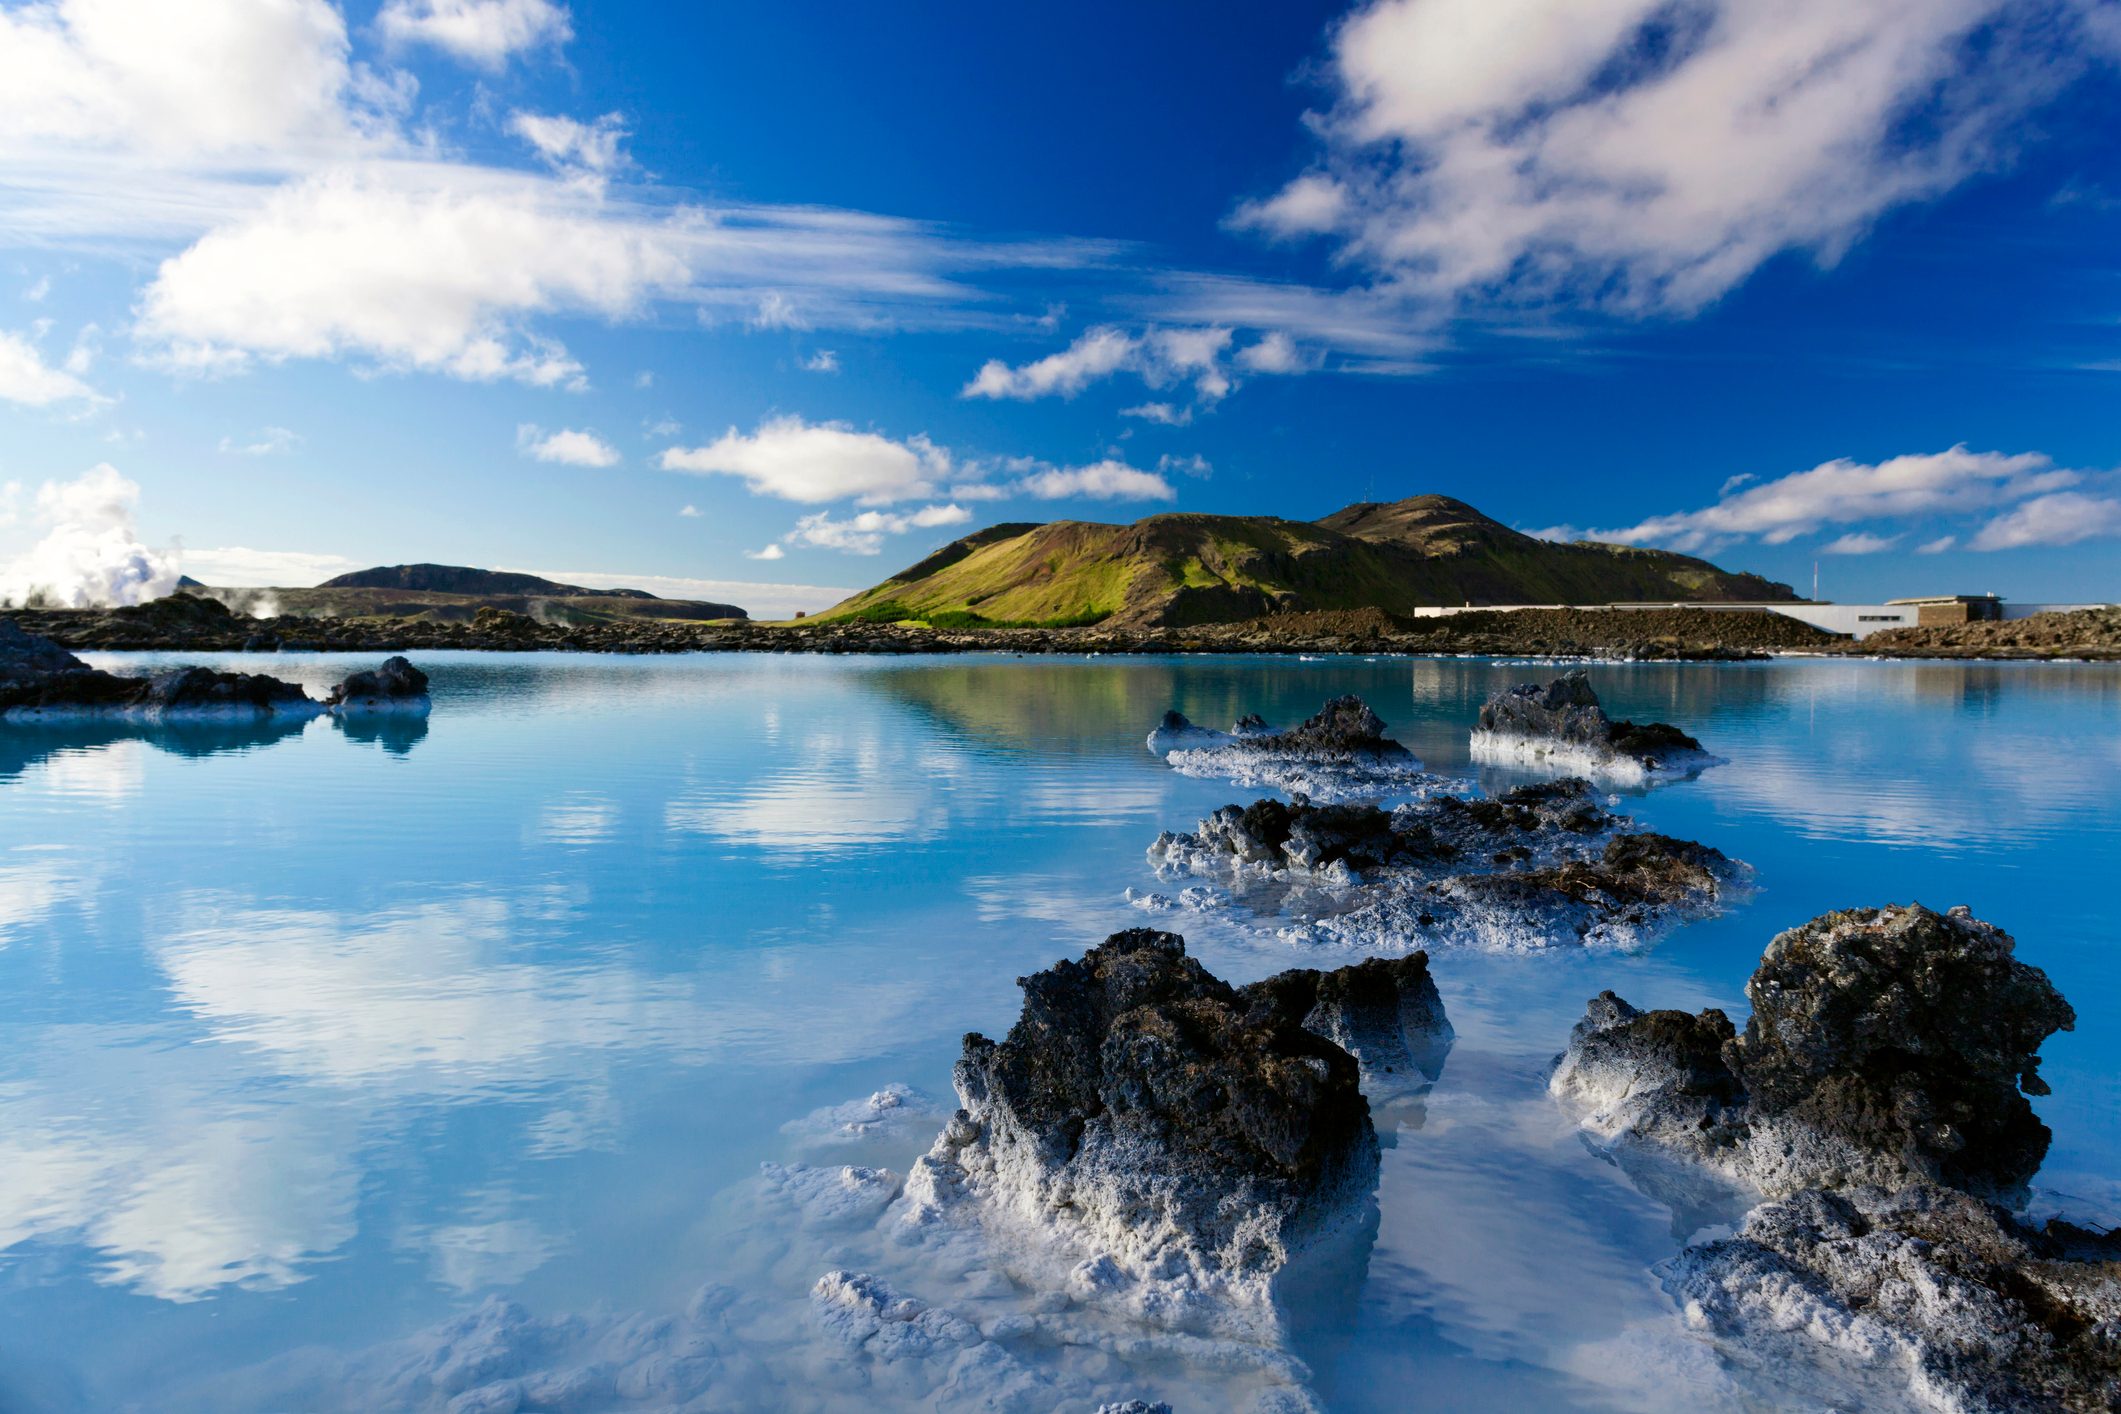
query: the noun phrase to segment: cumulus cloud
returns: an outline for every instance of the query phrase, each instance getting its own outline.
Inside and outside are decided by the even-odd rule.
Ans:
[[[703,514],[697,506],[689,503],[680,508],[677,514],[682,518],[700,518]]]
[[[250,216],[213,232],[163,264],[143,296],[136,327],[139,337],[173,366],[208,372],[251,362],[364,354],[386,367],[438,371],[483,382],[507,377],[540,386],[579,384],[583,370],[560,345],[525,333],[518,322],[526,315],[559,310],[624,315],[653,292],[674,290],[690,278],[686,262],[653,227],[608,219],[593,197],[563,185],[507,176],[468,182],[460,171],[381,167],[333,174],[279,189]]]
[[[1638,314],[1693,312],[1728,291],[1776,253],[1794,249],[1831,264],[1888,210],[1940,194],[2008,160],[2013,125],[2072,78],[2082,64],[2074,31],[2081,8],[1998,0],[1630,0],[1369,0],[1334,32],[1330,67],[1338,103],[1312,122],[1324,143],[1316,165],[1271,197],[1238,209],[1232,221],[1281,239],[1323,235],[1405,301],[1443,306],[1472,299],[1572,300]]]
[[[622,458],[617,449],[590,430],[562,429],[548,433],[537,425],[525,423],[517,428],[518,449],[537,461],[593,468],[607,468],[617,464]]]
[[[541,115],[519,110],[510,116],[509,129],[526,140],[545,160],[562,169],[577,169],[604,175],[627,164],[620,147],[629,134],[619,113],[606,114],[586,124],[562,115]]]
[[[802,366],[807,371],[822,373],[836,373],[841,369],[836,352],[828,349],[821,349],[805,359]]]
[[[573,38],[569,9],[550,0],[387,0],[376,21],[385,40],[399,44],[421,44],[440,48],[465,61],[489,69],[499,69],[514,55],[542,47],[563,45]]]
[[[20,334],[0,331],[0,400],[36,407],[42,407],[65,402],[93,402],[98,400],[95,391],[73,372],[47,364],[35,344]]]
[[[971,520],[971,513],[957,504],[927,506],[910,513],[866,511],[845,519],[835,520],[828,511],[802,517],[783,543],[839,550],[851,554],[874,555],[880,552],[884,537],[903,534],[914,529],[962,524]],[[753,558],[779,558],[763,551]]]
[[[100,464],[71,481],[47,481],[37,491],[32,516],[45,533],[33,547],[0,569],[0,604],[44,603],[62,607],[82,607],[138,603],[170,594],[181,574],[176,550],[152,550],[139,539],[133,519],[140,488],[108,464]]]
[[[221,453],[258,457],[285,454],[303,445],[303,438],[292,430],[276,426],[268,426],[246,436],[223,436],[217,447]]]
[[[766,420],[750,435],[732,428],[713,443],[702,447],[667,449],[660,458],[663,469],[741,477],[753,493],[811,505],[850,499],[869,506],[933,495],[939,478],[950,472],[950,455],[920,434],[902,441],[874,432],[859,431],[844,423],[811,423],[794,414]]]
[[[1043,499],[1083,498],[1105,500],[1175,500],[1175,491],[1162,476],[1137,469],[1117,460],[1107,459],[1090,465],[1071,468],[1048,468],[1029,474],[1015,484],[1021,494]]]
[[[1287,332],[1271,331],[1252,344],[1237,351],[1236,362],[1240,368],[1253,373],[1286,375],[1307,372],[1319,366],[1320,358],[1318,352],[1301,349]]]
[[[1051,396],[1071,398],[1090,385],[1123,371],[1136,375],[1154,389],[1190,380],[1200,401],[1211,404],[1230,392],[1231,380],[1223,361],[1234,334],[1228,327],[1152,328],[1138,334],[1109,325],[1088,329],[1066,349],[1014,368],[999,359],[987,361],[960,393],[965,398],[1030,400]]]
[[[2034,497],[1989,521],[1971,540],[1970,549],[1990,551],[2028,547],[2069,545],[2090,539],[2121,536],[2121,499],[2096,496],[2072,490]]]
[[[771,543],[759,550],[742,552],[746,558],[763,561],[772,561],[784,558],[785,553],[783,546],[779,542]]]
[[[1958,542],[1958,535],[1946,534],[1917,546],[1916,553],[1927,555],[1941,554],[1953,548]]]
[[[2055,468],[2050,458],[2039,453],[1974,452],[1962,445],[1940,453],[1904,455],[1869,465],[1841,458],[1769,481],[1726,481],[1731,490],[1711,506],[1699,510],[1653,517],[1625,530],[1592,532],[1595,538],[1631,543],[1658,543],[1682,550],[1697,550],[1721,541],[1752,537],[1777,545],[1831,525],[1987,510],[2074,485],[2083,478],[2080,472]]]

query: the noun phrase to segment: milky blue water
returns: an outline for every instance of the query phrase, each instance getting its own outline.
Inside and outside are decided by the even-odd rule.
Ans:
[[[0,1410],[382,1408],[375,1383],[495,1294],[590,1338],[633,1313],[676,1314],[709,1282],[736,1313],[681,1373],[584,1397],[581,1408],[952,1408],[918,1373],[870,1371],[818,1334],[804,1296],[825,1269],[857,1262],[938,1305],[958,1299],[946,1279],[845,1232],[814,1234],[759,1197],[761,1162],[905,1166],[933,1137],[931,1119],[834,1147],[802,1118],[898,1081],[942,1097],[963,1031],[1004,1032],[1018,1009],[1013,978],[1145,921],[1185,928],[1192,950],[1233,982],[1348,956],[1304,954],[1248,919],[1147,919],[1123,891],[1156,887],[1143,848],[1241,793],[1174,774],[1141,747],[1165,707],[1217,725],[1251,709],[1288,723],[1337,692],[1361,692],[1433,768],[1505,785],[1467,765],[1466,730],[1486,694],[1547,670],[1485,661],[655,658],[427,654],[436,703],[426,726],[355,735],[324,719],[292,731],[0,728]],[[1581,1142],[1544,1096],[1544,1070],[1589,996],[1609,986],[1640,1005],[1745,1007],[1741,987],[1771,934],[1829,908],[1915,899],[1997,921],[2077,1006],[2079,1028],[2048,1043],[2041,1113],[2056,1133],[2039,1201],[2099,1221],[2121,1219],[2121,970],[2112,899],[2121,866],[2121,669],[1789,661],[1770,664],[1597,667],[1593,680],[1615,714],[1677,721],[1731,763],[1620,805],[1650,827],[1712,844],[1758,868],[1757,895],[1640,953],[1440,954],[1433,965],[1459,1039],[1427,1104],[1388,1121],[1377,1242],[1288,1336],[1310,1394],[1336,1411],[1436,1407],[1682,1409],[1710,1347],[1682,1331],[1650,1272],[1687,1234]],[[1073,1394],[1022,1407],[1089,1409],[1077,1396],[1161,1395],[1184,1409],[1234,1407],[1237,1387],[1167,1356],[1014,1348],[1027,1367],[1069,1365]],[[244,660],[320,689],[362,659]]]

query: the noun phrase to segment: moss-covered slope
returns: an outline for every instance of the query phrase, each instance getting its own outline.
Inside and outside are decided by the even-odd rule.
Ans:
[[[1317,522],[1181,513],[1153,516],[1126,526],[1084,522],[996,526],[953,543],[890,579],[837,605],[821,617],[886,621],[921,620],[943,626],[1112,624],[1135,626],[1181,626],[1242,621],[1280,612],[1372,608],[1403,615],[1420,606],[1472,604],[1593,604],[1637,600],[1724,602],[1794,598],[1789,587],[1670,552],[1591,543],[1555,544],[1516,532],[1447,497],[1425,496],[1395,503],[1355,505]]]

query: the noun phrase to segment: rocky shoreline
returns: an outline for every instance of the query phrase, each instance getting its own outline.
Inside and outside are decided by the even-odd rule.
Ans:
[[[1473,611],[1429,619],[1409,619],[1372,610],[1290,613],[1245,622],[1177,628],[946,628],[860,621],[714,622],[647,618],[572,623],[486,607],[471,622],[401,617],[243,617],[216,600],[180,594],[146,604],[112,609],[25,609],[12,612],[24,628],[77,651],[326,652],[480,651],[628,653],[744,652],[882,655],[973,653],[1150,655],[1188,653],[1291,655],[1527,656],[1619,661],[1751,661],[1786,653],[1885,658],[2121,661],[2121,611],[2103,610],[1949,628],[1892,630],[1855,643],[1775,613],[1705,609]]]
[[[325,652],[486,651],[558,651],[653,654],[709,651],[853,654],[1004,652],[1026,654],[1421,654],[1526,655],[1645,660],[1745,660],[1780,651],[1824,651],[1835,641],[1793,620],[1774,615],[1681,611],[1618,614],[1569,610],[1518,614],[1480,613],[1412,622],[1374,613],[1295,614],[1247,623],[1178,629],[1060,628],[949,629],[859,622],[713,623],[642,619],[571,624],[486,608],[469,623],[403,618],[244,617],[215,600],[178,595],[139,606],[93,610],[20,610],[14,615],[24,628],[77,651]]]

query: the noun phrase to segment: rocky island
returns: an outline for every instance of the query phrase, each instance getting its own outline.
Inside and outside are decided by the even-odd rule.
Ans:
[[[11,619],[0,619],[0,720],[16,722],[69,722],[87,719],[249,723],[273,720],[297,722],[327,712],[341,716],[366,716],[384,712],[425,713],[428,704],[426,675],[399,656],[386,661],[378,670],[355,673],[336,686],[323,703],[311,698],[300,686],[263,674],[227,673],[200,667],[182,667],[145,675],[115,674],[92,667],[51,640],[25,632]]]
[[[1423,958],[1326,973],[1292,972],[1240,990],[1215,978],[1190,957],[1178,935],[1141,929],[1116,934],[1084,956],[1023,979],[1024,1013],[1001,1042],[969,1034],[954,1075],[962,1107],[906,1181],[913,1223],[960,1219],[1026,1232],[1077,1254],[1076,1282],[1161,1323],[1188,1328],[1251,1327],[1271,1305],[1276,1278],[1304,1249],[1373,1216],[1379,1148],[1361,1086],[1363,1063],[1328,1036],[1354,1041],[1372,1067],[1410,1066],[1448,1040],[1449,1028]]]
[[[1420,762],[1405,746],[1386,735],[1386,724],[1361,698],[1350,695],[1329,700],[1319,712],[1288,731],[1271,729],[1256,714],[1245,717],[1226,734],[1197,727],[1177,711],[1169,711],[1147,739],[1148,749],[1185,775],[1227,779],[1244,786],[1278,789],[1320,799],[1345,799],[1421,783],[1428,778]]]
[[[1586,781],[1569,779],[1516,788],[1490,800],[1442,794],[1387,811],[1373,805],[1262,801],[1222,808],[1187,833],[1164,832],[1148,850],[1163,876],[1225,881],[1235,897],[1293,917],[1284,937],[1391,949],[1411,942],[1517,952],[1562,944],[1633,945],[1680,918],[1706,913],[1747,877],[1747,870],[1711,847],[1627,828],[1630,822],[1600,805]]]
[[[2113,1410],[2121,1398],[2121,1240],[2055,1221],[2038,1227],[2013,1213],[2050,1140],[2025,1097],[2047,1093],[2038,1075],[2038,1046],[2075,1016],[2041,971],[2016,959],[2010,936],[1959,908],[1942,915],[1916,905],[1831,913],[1775,938],[1746,989],[1755,1011],[1741,1034],[1721,1012],[1638,1011],[1609,992],[1594,1000],[1553,1072],[1551,1091],[1655,1193],[1677,1164],[1713,1172],[1737,1193],[1765,1195],[1734,1236],[1691,1247],[1662,1271],[1690,1321],[1736,1341],[1732,1358],[1781,1390],[1804,1389],[1805,1371],[1832,1368],[1834,1389],[1880,1379],[1926,1407],[1955,1410]]]
[[[1473,760],[1486,763],[1559,769],[1574,774],[1636,782],[1692,775],[1718,762],[1697,740],[1669,724],[1614,721],[1605,713],[1586,673],[1577,669],[1545,685],[1525,684],[1496,695],[1483,706],[1469,743]]]

